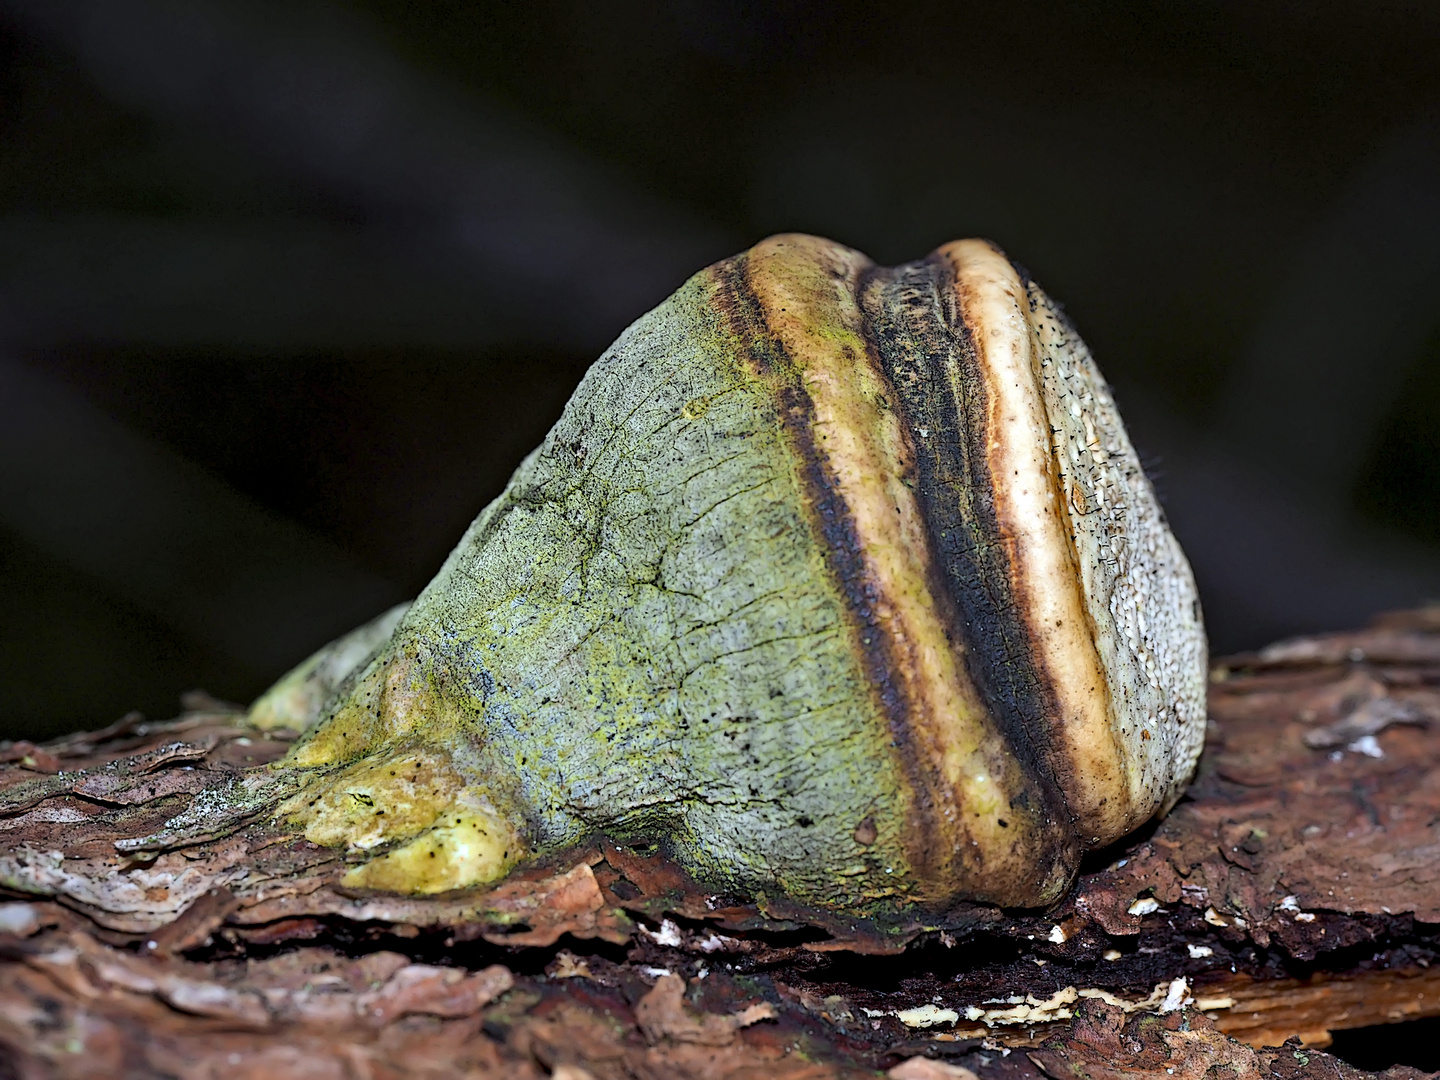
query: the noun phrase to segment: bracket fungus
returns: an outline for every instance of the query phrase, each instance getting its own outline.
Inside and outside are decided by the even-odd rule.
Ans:
[[[306,730],[277,771],[288,778],[276,814],[318,844],[345,846],[355,858],[346,885],[422,894],[496,882],[518,864],[604,835],[619,844],[654,845],[707,888],[865,916],[974,900],[1025,907],[1054,901],[1074,878],[1082,853],[1109,844],[1177,801],[1203,744],[1206,649],[1194,582],[1085,345],[1046,294],[990,243],[957,241],[914,263],[883,269],[844,245],[786,234],[706,269],[626,330],[588,372],[555,427],[478,517],[419,599],[312,657],[254,706],[254,721]]]

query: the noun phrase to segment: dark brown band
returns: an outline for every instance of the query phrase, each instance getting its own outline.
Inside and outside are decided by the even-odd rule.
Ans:
[[[749,282],[747,253],[713,266],[711,272],[717,284],[716,303],[736,338],[743,344],[751,369],[772,387],[787,439],[799,459],[813,520],[823,541],[830,572],[845,596],[852,625],[851,639],[857,644],[867,682],[882,714],[886,717],[913,799],[912,810],[925,821],[915,823],[928,833],[934,800],[925,796],[936,786],[923,754],[914,751],[908,703],[893,677],[897,667],[890,637],[878,621],[876,584],[868,573],[854,519],[841,493],[831,460],[815,443],[814,405],[803,384],[800,369],[786,351],[783,342],[771,330]]]
[[[949,268],[937,259],[882,272],[851,250],[803,237],[781,237],[711,269],[716,302],[753,375],[768,385],[803,485],[803,497],[844,603],[857,658],[889,736],[904,789],[909,869],[932,896],[954,895],[961,882],[987,881],[978,892],[1003,903],[1039,902],[1068,880],[1079,855],[1071,815],[1050,774],[1049,717],[1054,714],[1013,592],[1014,558],[990,495],[985,381],[956,308]]]
[[[860,291],[867,338],[896,395],[892,405],[911,435],[916,469],[915,490],[929,534],[933,565],[941,572],[936,583],[949,599],[950,620],[971,678],[1025,772],[1046,796],[1045,813],[1068,818],[1063,795],[1047,778],[1055,747],[1049,727],[1057,713],[1053,689],[1046,684],[1032,652],[1032,641],[1012,592],[1013,563],[996,513],[987,452],[986,388],[968,328],[954,302],[953,271],[947,262],[933,258],[892,268],[874,268],[866,274]]]

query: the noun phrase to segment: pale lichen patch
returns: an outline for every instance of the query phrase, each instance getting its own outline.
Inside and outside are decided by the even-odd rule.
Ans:
[[[414,894],[431,894],[487,884],[500,880],[523,854],[529,854],[513,826],[484,798],[465,791],[440,817],[435,826],[406,844],[349,871],[342,880],[344,886]]]
[[[343,846],[357,850],[369,850],[388,843],[409,839],[433,825],[464,785],[445,753],[427,750],[388,754],[364,760],[316,781],[283,803],[277,810],[277,817],[303,827],[307,840],[323,846]]]
[[[349,762],[393,744],[419,730],[433,732],[442,727],[453,711],[432,683],[430,667],[413,656],[401,654],[372,662],[334,707],[334,711],[291,751],[287,763],[304,769]]]
[[[284,676],[252,705],[247,719],[250,725],[261,730],[287,729],[302,732],[315,723],[330,698],[349,676],[387,642],[409,605],[400,604],[320,649]]]

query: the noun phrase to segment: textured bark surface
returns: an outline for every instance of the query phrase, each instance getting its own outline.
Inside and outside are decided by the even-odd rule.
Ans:
[[[1316,1049],[1336,1030],[1440,1014],[1440,611],[1396,614],[1363,631],[1283,644],[1218,668],[1211,688],[1209,741],[1197,782],[1166,820],[1097,857],[1063,901],[1048,910],[1016,913],[970,904],[893,934],[850,920],[704,893],[658,855],[596,840],[491,889],[412,899],[344,888],[345,857],[268,823],[212,814],[290,745],[218,703],[193,698],[181,719],[158,725],[133,720],[43,746],[15,743],[0,749],[0,879],[10,900],[0,910],[0,1077],[396,1076],[822,1076],[969,1077],[1365,1076]],[[180,817],[184,841],[165,851],[144,840]]]

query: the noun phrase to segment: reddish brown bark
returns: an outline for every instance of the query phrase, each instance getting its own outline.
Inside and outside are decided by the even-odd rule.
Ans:
[[[0,1048],[19,1077],[388,1076],[863,1076],[1039,1076],[1362,1075],[1317,1050],[1271,1047],[1292,1036],[1322,1046],[1332,1030],[1440,1014],[1440,611],[1393,615],[1364,631],[1290,643],[1225,663],[1212,686],[1210,738],[1197,782],[1171,816],[1097,859],[1058,907],[1019,914],[974,905],[882,927],[705,893],[659,856],[597,843],[483,891],[420,899],[348,892],[339,885],[344,859],[252,816],[207,817],[206,793],[243,781],[288,744],[247,727],[240,712],[204,700],[167,725],[131,721],[50,744],[0,746],[0,872],[10,900],[0,910]],[[179,818],[188,823],[179,840],[139,844]]]

